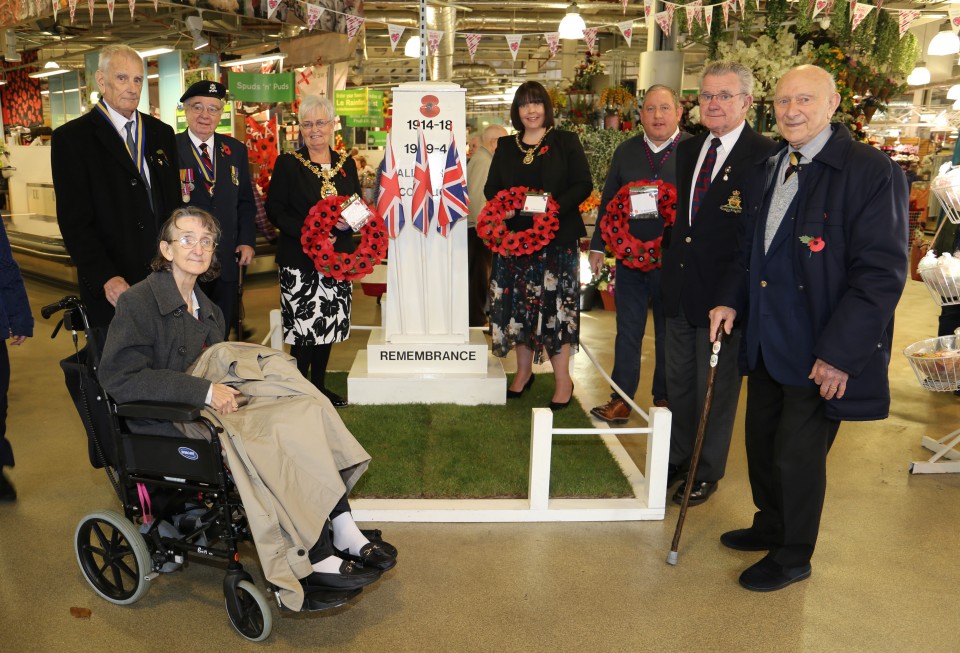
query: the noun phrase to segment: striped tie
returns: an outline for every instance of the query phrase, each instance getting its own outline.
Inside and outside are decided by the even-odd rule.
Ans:
[[[212,177],[214,173],[213,163],[210,156],[207,143],[201,143],[200,146],[201,159],[207,173],[207,177]],[[209,194],[212,187],[211,183],[204,181],[204,184]]]
[[[802,155],[797,151],[791,151],[789,155],[789,165],[785,172],[783,183],[787,182],[793,174],[799,170],[799,166]]]
[[[696,216],[701,201],[709,188],[711,182],[713,169],[717,158],[717,150],[721,143],[720,138],[714,137],[707,152],[694,186],[691,210],[691,219]]]

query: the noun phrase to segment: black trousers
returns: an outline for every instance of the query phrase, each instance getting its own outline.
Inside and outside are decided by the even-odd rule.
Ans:
[[[485,309],[489,290],[492,261],[492,252],[477,235],[476,228],[472,227],[467,230],[468,238],[468,314],[469,326],[486,326],[487,320]]]
[[[761,356],[755,369],[749,373],[745,428],[748,469],[754,503],[758,510],[754,517],[753,529],[775,542],[770,554],[777,563],[789,567],[807,564],[811,559],[817,540],[826,486],[826,458],[841,423],[825,418],[825,403],[816,386],[802,387],[782,385],[772,378],[766,369]]]
[[[6,431],[6,421],[8,406],[8,395],[10,376],[10,368],[6,340],[0,340],[0,468],[5,466],[13,467],[15,462],[11,444],[5,435]]]

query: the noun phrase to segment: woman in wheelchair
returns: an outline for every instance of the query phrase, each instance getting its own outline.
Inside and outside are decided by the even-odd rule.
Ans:
[[[275,350],[249,344],[222,342],[225,330],[221,310],[196,287],[197,281],[216,277],[218,266],[214,256],[220,229],[212,215],[193,206],[176,210],[161,228],[158,253],[151,266],[155,272],[120,296],[107,337],[98,375],[104,389],[117,402],[152,400],[184,403],[209,409],[204,413],[227,432],[220,439],[226,462],[240,494],[266,579],[280,589],[281,600],[291,609],[300,609],[306,594],[358,589],[376,580],[396,563],[397,549],[380,539],[377,531],[361,531],[354,522],[346,496],[370,462],[370,456],[350,433],[327,398],[298,374],[295,359]],[[132,430],[152,433],[173,432],[172,424],[129,424]],[[198,435],[180,423],[175,434]]]

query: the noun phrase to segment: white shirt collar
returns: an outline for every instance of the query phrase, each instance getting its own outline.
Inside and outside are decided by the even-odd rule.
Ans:
[[[721,145],[728,154],[731,151],[745,128],[746,122],[742,121],[739,126],[725,135],[720,137]],[[706,142],[708,145],[714,136],[708,133],[708,137]]]
[[[188,128],[187,132],[189,138],[193,144],[198,150],[201,143],[206,143],[208,147],[208,151],[212,153],[214,149],[214,135],[212,134],[206,141],[202,141]]]
[[[660,145],[655,145],[647,136],[645,132],[643,137],[647,145],[653,153],[657,153],[661,151],[672,143],[679,133],[679,128],[676,128],[673,134],[671,134],[669,138]]]
[[[135,110],[130,118],[125,117],[114,109],[104,100],[103,105],[106,109],[112,123],[123,138],[126,138],[126,124],[132,119],[135,123],[134,127],[135,129],[139,120],[139,112]]]

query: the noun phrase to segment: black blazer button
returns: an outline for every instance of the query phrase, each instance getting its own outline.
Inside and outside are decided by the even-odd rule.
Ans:
[[[183,315],[183,311],[181,308],[177,308],[173,313],[174,317],[180,317]]]
[[[186,350],[185,346],[180,346],[177,351],[181,355],[185,355],[186,351]]]
[[[132,186],[136,186],[138,182],[136,178],[131,178],[130,181],[130,185]]]

